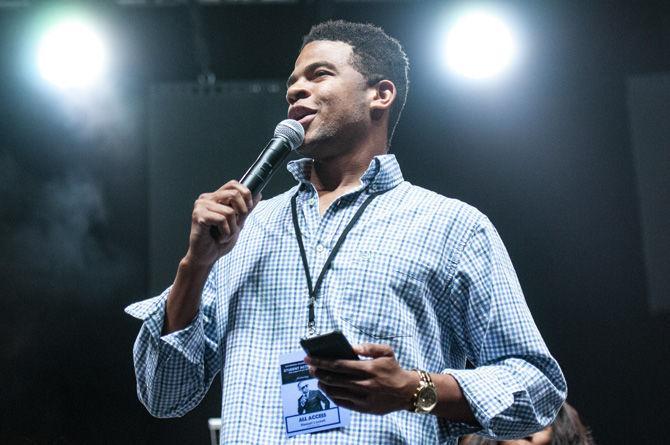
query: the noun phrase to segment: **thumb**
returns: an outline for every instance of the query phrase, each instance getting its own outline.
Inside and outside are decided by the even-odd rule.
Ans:
[[[363,343],[353,347],[354,352],[358,355],[375,358],[384,357],[394,357],[394,351],[390,346],[381,344],[377,344]]]

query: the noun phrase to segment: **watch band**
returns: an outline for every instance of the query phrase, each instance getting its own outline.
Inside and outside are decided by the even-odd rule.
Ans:
[[[431,385],[433,384],[430,374],[425,371],[421,370],[417,370],[419,373],[423,381]]]

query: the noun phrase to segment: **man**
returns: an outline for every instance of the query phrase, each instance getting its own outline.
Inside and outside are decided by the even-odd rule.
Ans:
[[[298,400],[298,414],[311,413],[328,409],[330,408],[330,401],[326,398],[320,390],[309,390],[309,384],[306,382],[299,382],[298,387],[302,394],[301,395]]]
[[[556,361],[551,357],[531,317],[506,250],[489,220],[474,208],[405,182],[394,156],[386,152],[407,96],[409,63],[399,43],[374,26],[335,21],[317,25],[308,33],[287,84],[288,115],[305,127],[305,139],[300,151],[306,158],[287,165],[299,184],[284,194],[263,202],[234,180],[214,192],[201,195],[194,205],[188,251],[179,265],[174,284],[161,295],[130,307],[127,311],[144,321],[134,348],[139,397],[155,417],[181,416],[199,403],[217,373],[222,372],[222,443],[280,443],[287,441],[283,427],[278,375],[279,355],[298,349],[300,337],[341,329],[364,361],[305,359],[321,388],[336,405],[354,410],[349,426],[308,436],[310,443],[455,443],[460,435],[475,432],[492,437],[520,437],[542,429],[551,422],[566,395],[566,384]],[[251,402],[236,390],[241,384],[259,397]],[[215,226],[223,236],[212,238],[209,227]],[[464,369],[467,358],[476,368]]]

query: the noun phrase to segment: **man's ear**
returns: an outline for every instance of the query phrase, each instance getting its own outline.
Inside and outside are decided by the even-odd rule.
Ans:
[[[396,88],[392,81],[388,80],[381,80],[372,87],[374,90],[374,95],[370,104],[370,109],[374,120],[375,119],[381,118],[385,111],[389,111],[394,102],[397,94]]]

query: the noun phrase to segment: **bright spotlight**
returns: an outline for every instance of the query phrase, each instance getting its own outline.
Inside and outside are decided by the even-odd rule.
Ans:
[[[502,20],[486,12],[478,11],[469,13],[461,17],[448,32],[446,40],[446,54],[448,67],[455,72],[466,77],[476,79],[490,78],[502,72],[514,61],[517,51],[515,40],[510,30]]]
[[[102,78],[107,66],[107,57],[105,45],[102,38],[96,31],[91,24],[80,18],[70,18],[59,22],[47,31],[43,36],[39,44],[38,55],[38,67],[43,78],[57,87],[65,89],[87,88],[93,86]]]

